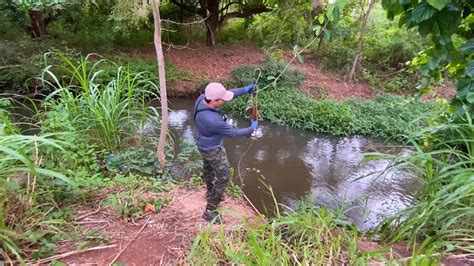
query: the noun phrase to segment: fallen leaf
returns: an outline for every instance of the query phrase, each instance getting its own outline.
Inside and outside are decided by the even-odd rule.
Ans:
[[[150,203],[146,203],[144,210],[144,212],[149,213],[156,213],[156,210],[155,205],[154,205]]]

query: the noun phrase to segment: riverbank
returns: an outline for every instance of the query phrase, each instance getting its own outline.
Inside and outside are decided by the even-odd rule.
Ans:
[[[204,187],[189,187],[181,185],[168,192],[157,193],[145,192],[145,198],[149,200],[158,199],[168,199],[168,203],[159,210],[152,208],[147,205],[143,206],[144,214],[135,220],[127,222],[116,215],[113,208],[101,206],[100,201],[106,199],[98,199],[87,208],[82,208],[78,211],[74,221],[84,233],[93,232],[104,237],[101,247],[111,247],[96,251],[86,251],[93,246],[83,247],[83,252],[60,259],[63,263],[72,264],[80,264],[91,263],[101,265],[110,265],[113,261],[124,264],[149,265],[169,265],[185,261],[195,237],[210,224],[200,217],[205,208],[206,202],[204,198],[205,191]],[[227,232],[238,230],[242,226],[241,219],[257,222],[256,214],[242,199],[227,197],[221,206],[225,223],[221,229]],[[76,250],[80,244],[76,241],[71,241],[62,244],[61,248],[55,253],[62,254]],[[211,225],[211,230],[217,231],[218,225]]]
[[[88,247],[117,245],[99,228],[123,228],[123,234],[140,236],[148,227],[151,215],[145,215],[153,209],[165,211],[173,196],[155,194],[150,199],[145,195],[149,192],[167,192],[179,176],[160,168],[155,156],[156,138],[156,127],[159,123],[159,112],[145,103],[149,95],[156,87],[149,76],[144,76],[122,68],[111,71],[114,75],[102,77],[89,69],[71,78],[70,82],[51,85],[58,92],[56,96],[45,99],[42,104],[48,109],[38,108],[35,117],[39,136],[22,135],[20,131],[9,118],[7,100],[2,100],[1,116],[2,120],[0,146],[2,150],[2,165],[0,199],[3,208],[0,227],[2,233],[3,256],[6,262],[24,257],[29,261],[50,256],[58,252],[58,247],[72,239],[73,246],[69,250],[84,249]],[[212,234],[205,230],[184,240],[189,246],[190,238],[195,239],[186,260],[192,262],[217,253],[218,257],[209,257],[218,263],[235,262],[245,263],[242,258],[265,248],[261,257],[256,257],[249,262],[266,262],[284,251],[286,262],[306,261],[316,262],[333,254],[335,263],[379,259],[380,252],[368,253],[357,252],[358,229],[323,208],[308,207],[296,212],[290,212],[267,219],[261,227],[246,227],[230,234],[222,233]],[[181,143],[170,140],[170,144],[166,151],[169,159],[184,169],[199,169],[199,159],[193,157],[192,145],[184,146],[180,154],[175,154],[172,147]],[[433,260],[444,255],[442,247],[434,247],[415,254],[407,260],[415,262],[428,258]],[[290,101],[286,107],[293,108],[289,116],[276,117],[284,122],[295,121],[303,125],[305,121],[294,107],[296,103]],[[308,224],[313,232],[322,233],[320,241],[307,240],[295,244],[293,240],[299,237],[307,228]],[[74,223],[84,219],[85,224],[94,225],[95,229],[84,231]],[[129,251],[125,247],[133,238],[119,238],[122,244],[115,256],[120,255],[120,250]],[[116,220],[107,221],[101,212],[102,206],[107,209],[106,216],[113,212]],[[294,89],[287,84],[280,90],[274,87],[272,95]],[[316,245],[320,245],[321,252],[315,257],[308,257]],[[97,216],[92,216],[93,220],[79,218],[98,209]],[[297,81],[299,76],[291,74],[281,82]],[[340,108],[331,108],[329,115],[340,115]],[[48,72],[49,77],[59,81],[60,74]],[[72,70],[91,65],[85,64],[71,65]],[[318,118],[318,109],[305,114]],[[198,173],[190,173],[192,181],[200,178]],[[196,223],[200,209],[189,220]],[[291,94],[296,100],[303,99],[301,94]],[[123,158],[129,159],[132,163],[124,165]],[[87,206],[84,212],[78,212],[80,206]],[[149,240],[160,243],[156,235]],[[338,120],[326,117],[326,123]],[[246,73],[253,73],[253,69],[245,68]],[[265,102],[279,105],[278,100]],[[182,215],[171,211],[171,216]],[[126,220],[125,224],[119,224],[120,219]],[[104,201],[98,204],[94,197]],[[149,261],[155,261],[158,257],[151,257]],[[110,254],[103,260],[107,260],[114,255]],[[268,77],[266,83],[273,83]],[[351,114],[347,109],[343,114]],[[137,254],[133,251],[129,258]],[[407,102],[400,100],[402,106]],[[185,209],[181,206],[171,208]],[[174,224],[174,220],[165,221]],[[316,231],[322,227],[325,231]]]

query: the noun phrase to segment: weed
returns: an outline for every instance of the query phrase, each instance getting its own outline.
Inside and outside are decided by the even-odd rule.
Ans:
[[[440,249],[446,253],[455,250],[470,253],[474,252],[473,246],[474,232],[474,209],[473,205],[474,185],[474,158],[473,154],[474,142],[474,127],[468,115],[463,121],[452,123],[446,123],[428,128],[420,132],[420,141],[411,141],[415,149],[409,157],[394,158],[397,162],[396,166],[410,172],[421,181],[421,188],[417,194],[413,205],[386,220],[383,225],[383,229],[387,234],[387,239],[393,241],[407,239],[414,244],[422,240],[419,252],[434,252],[429,249]]]
[[[223,263],[255,265],[290,264],[312,264],[316,265],[337,264],[352,264],[365,261],[372,256],[365,254],[359,254],[356,249],[358,235],[355,227],[337,228],[335,215],[323,208],[314,208],[305,201],[298,209],[291,211],[285,216],[279,216],[266,222],[251,226],[247,220],[243,219],[244,229],[227,233],[221,227],[217,234],[211,232],[210,228],[200,233],[196,238],[188,258],[191,263],[202,264],[200,263],[215,264]]]
[[[156,86],[149,80],[143,77],[140,73],[134,74],[123,68],[118,67],[116,76],[106,84],[96,82],[101,72],[93,72],[105,60],[101,60],[92,64],[87,57],[76,62],[60,54],[64,65],[58,67],[69,73],[71,79],[68,84],[64,84],[51,70],[54,66],[50,65],[44,70],[42,78],[45,84],[56,89],[44,102],[45,106],[51,109],[59,109],[65,111],[67,118],[78,132],[83,132],[100,147],[113,151],[120,147],[124,138],[131,136],[135,121],[143,123],[148,115],[154,121],[158,120],[153,117],[157,112],[148,113],[149,108],[145,104],[145,95],[152,95],[150,88],[156,91]],[[54,83],[47,80],[52,79]]]

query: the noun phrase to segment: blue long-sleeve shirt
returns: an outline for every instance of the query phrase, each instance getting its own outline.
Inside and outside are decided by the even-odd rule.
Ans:
[[[205,151],[217,148],[223,146],[223,137],[229,137],[234,138],[248,136],[253,132],[253,127],[243,128],[236,128],[228,124],[224,119],[222,115],[216,111],[201,111],[196,114],[197,110],[207,109],[211,108],[205,104],[205,95],[201,94],[196,101],[194,111],[196,113],[194,122],[196,128],[196,132],[194,136],[199,150]],[[246,93],[246,88],[238,88],[230,90],[234,93],[234,99]]]

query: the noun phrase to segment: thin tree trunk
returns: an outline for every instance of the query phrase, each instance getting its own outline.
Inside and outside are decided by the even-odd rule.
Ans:
[[[209,12],[209,16],[205,22],[207,29],[207,45],[210,46],[215,46],[217,42],[217,37],[219,30],[219,0],[207,0],[207,4],[206,8],[207,8]]]
[[[32,38],[39,38],[45,35],[46,35],[46,25],[44,17],[42,11],[33,10],[29,10],[31,11],[28,11],[31,22],[31,26],[27,28],[29,28]]]
[[[357,65],[361,63],[359,62],[362,57],[363,51],[364,38],[371,10],[374,5],[376,1],[377,0],[369,0],[369,6],[366,12],[363,12],[363,18],[362,24],[360,30],[360,34],[358,46],[356,54],[354,58],[350,74],[348,79],[350,83],[354,79],[357,66]],[[362,8],[361,6],[362,12],[363,10],[363,4],[361,4]]]
[[[161,23],[159,11],[159,0],[152,0],[152,6],[154,22],[155,29],[154,32],[154,42],[157,58],[160,90],[161,106],[162,111],[160,135],[156,155],[160,163],[161,169],[164,169],[166,161],[164,149],[166,144],[166,140],[168,131],[168,109],[167,102],[166,83],[165,72],[164,59],[162,47],[161,34]],[[158,6],[156,2],[156,1],[158,1]]]

